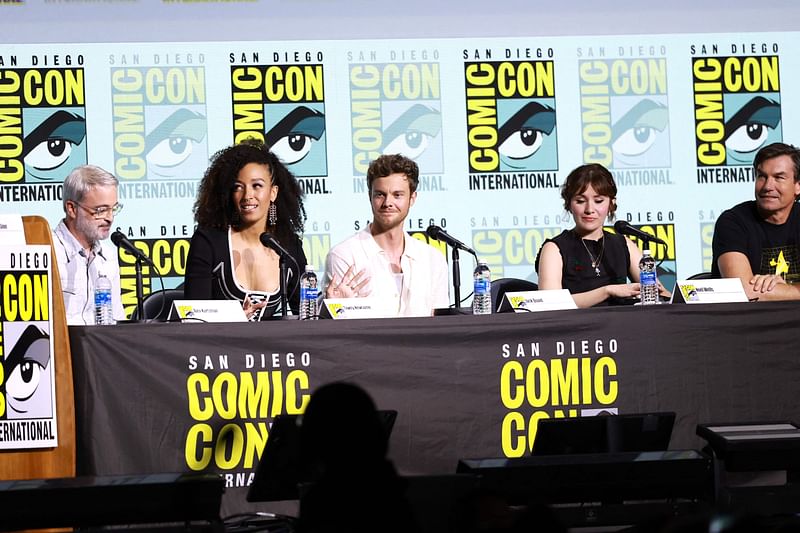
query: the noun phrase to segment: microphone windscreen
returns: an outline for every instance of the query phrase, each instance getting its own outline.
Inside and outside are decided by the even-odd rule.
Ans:
[[[441,229],[439,226],[434,225],[430,225],[427,229],[426,232],[427,236],[433,239],[439,240],[439,236]]]
[[[115,231],[111,234],[110,238],[113,243],[114,244],[119,247],[124,241],[125,237],[118,229],[117,231]]]

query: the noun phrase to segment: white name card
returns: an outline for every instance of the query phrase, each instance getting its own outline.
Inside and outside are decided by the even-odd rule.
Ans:
[[[22,218],[20,214],[0,214],[0,244],[5,245],[25,245],[26,243]]]
[[[725,278],[721,279],[711,279],[679,280],[673,290],[671,303],[686,303],[690,304],[705,303],[748,302],[748,300],[740,279],[736,278]]]
[[[507,312],[511,310],[517,313],[572,309],[577,309],[575,302],[567,288],[558,290],[544,290],[532,291],[506,292],[497,312]]]
[[[174,300],[168,316],[168,321],[195,322],[247,322],[247,318],[239,300]]]
[[[390,312],[375,299],[371,298],[333,298],[329,299],[324,299],[320,313],[320,318],[347,319],[379,318],[393,316]]]

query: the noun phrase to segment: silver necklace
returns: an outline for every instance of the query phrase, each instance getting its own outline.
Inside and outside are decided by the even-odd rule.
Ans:
[[[595,271],[598,278],[601,274],[599,266],[601,262],[603,256],[604,250],[604,234],[600,240],[600,251],[596,258],[591,252],[586,244],[585,240],[581,238],[581,242],[590,258],[592,267]]]

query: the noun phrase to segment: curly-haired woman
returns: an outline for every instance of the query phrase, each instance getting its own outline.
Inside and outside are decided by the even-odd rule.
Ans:
[[[281,161],[261,142],[247,141],[226,148],[216,153],[200,184],[194,212],[198,227],[192,239],[188,257],[185,284],[185,296],[189,299],[235,299],[241,301],[249,320],[259,320],[277,313],[280,307],[280,278],[279,257],[273,250],[261,244],[260,235],[268,231],[290,254],[295,261],[288,260],[286,286],[290,309],[297,314],[299,303],[299,277],[305,269],[306,258],[302,248],[301,236],[306,216],[302,199],[303,194],[296,179]]]

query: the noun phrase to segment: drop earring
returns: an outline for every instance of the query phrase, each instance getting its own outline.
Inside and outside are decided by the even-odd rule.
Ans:
[[[268,224],[273,227],[277,225],[277,208],[274,202],[269,205],[268,211]]]

